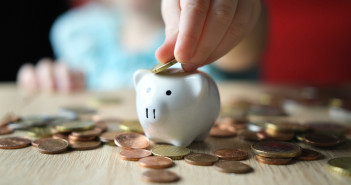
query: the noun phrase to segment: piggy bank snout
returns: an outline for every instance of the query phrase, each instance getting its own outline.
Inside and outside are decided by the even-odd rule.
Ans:
[[[151,102],[149,103],[144,104],[144,108],[145,114],[144,112],[145,117],[144,118],[151,122],[157,120],[161,119],[163,114],[162,114],[164,106],[163,107],[163,103],[154,102],[154,103]]]

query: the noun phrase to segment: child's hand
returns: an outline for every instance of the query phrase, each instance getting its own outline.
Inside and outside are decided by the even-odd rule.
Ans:
[[[70,92],[84,89],[84,77],[82,73],[75,71],[70,70],[65,64],[58,62],[54,62],[53,60],[45,58],[47,59],[41,59],[35,67],[31,64],[24,64],[20,69],[17,75],[17,82],[20,86],[26,90],[33,91],[39,91],[52,92],[56,91],[61,92]]]
[[[211,63],[220,58],[234,48],[250,29],[254,26],[261,11],[261,5],[259,0],[162,0],[162,14],[166,28],[166,39],[162,46],[157,50],[156,55],[157,59],[163,63],[175,58],[182,63],[184,71],[193,71],[202,66]]]

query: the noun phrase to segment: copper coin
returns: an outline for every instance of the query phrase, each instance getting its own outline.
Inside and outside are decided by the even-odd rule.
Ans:
[[[151,170],[143,172],[142,176],[142,180],[147,182],[164,183],[174,182],[179,180],[180,178],[178,175],[170,171],[166,170]]]
[[[248,153],[242,150],[238,149],[221,149],[216,151],[215,150],[214,154],[221,159],[228,160],[243,160],[247,158],[248,157]]]
[[[52,137],[55,139],[61,139],[68,140],[68,135],[67,134],[59,133],[55,133],[55,135],[54,133]]]
[[[91,141],[95,139],[96,137],[97,136],[82,137],[77,136],[75,135],[71,135],[71,133],[68,137],[69,140],[76,141]]]
[[[108,127],[106,122],[102,121],[97,121],[99,122],[96,122],[95,128],[99,128],[102,132],[106,131]]]
[[[231,130],[226,130],[219,128],[219,126],[218,125],[214,125],[210,130],[210,131],[209,135],[213,137],[229,137],[236,136],[236,132],[230,131]]]
[[[134,161],[138,161],[139,159],[147,157],[152,155],[153,154],[149,151],[144,149],[133,149],[131,150],[124,150],[120,152],[120,157],[124,160]]]
[[[105,132],[103,133],[99,136],[101,141],[104,142],[108,143],[110,142],[114,142],[114,140],[117,136],[118,135],[126,132],[116,131],[107,131],[109,132]]]
[[[235,173],[239,174],[243,173],[247,173],[253,170],[250,166],[241,162],[235,161],[217,161],[214,165],[215,169],[216,169],[221,172],[228,173]]]
[[[101,141],[70,141],[70,146],[72,149],[81,150],[88,150],[97,148],[101,145]]]
[[[304,147],[301,151],[301,154],[300,155],[296,157],[296,159],[303,160],[316,160],[321,157],[321,153],[318,152],[310,149],[306,149]]]
[[[99,128],[93,128],[95,129],[84,131],[78,131],[80,132],[76,131],[71,133],[72,136],[81,137],[79,138],[86,137],[90,137],[94,136],[95,137],[101,134],[102,132],[103,131]]]
[[[44,141],[48,139],[52,139],[48,137],[45,138],[42,138],[34,140],[31,142],[32,146],[37,147],[38,147],[39,144]]]
[[[69,146],[69,142],[63,139],[57,139],[49,138],[51,139],[47,139],[39,143],[38,148],[39,152],[47,154],[54,154],[61,153],[67,150]]]
[[[252,151],[256,154],[258,154],[265,157],[280,158],[290,158],[295,157],[299,155],[301,151],[301,147],[295,144],[286,142],[278,141],[262,141],[252,144],[251,147]]]
[[[173,160],[167,157],[155,156],[151,156],[149,157],[141,158],[138,163],[140,167],[151,168],[157,169],[166,168],[173,166]]]
[[[131,149],[146,148],[149,146],[149,140],[143,135],[136,133],[123,133],[118,135],[117,135],[114,141],[117,146],[127,149]]]
[[[5,138],[0,138],[0,149],[13,149],[22,148],[30,145],[31,144],[31,140],[19,137],[7,137]]]
[[[273,158],[265,157],[258,155],[256,155],[256,160],[260,163],[266,164],[277,165],[284,165],[288,164],[291,160],[293,158]]]
[[[334,135],[325,134],[319,133],[310,133],[312,134],[307,134],[304,138],[304,140],[305,142],[314,146],[321,147],[329,147],[337,145],[340,143],[340,138]]]
[[[9,134],[13,132],[13,129],[8,126],[0,126],[0,135],[4,135]]]
[[[239,138],[244,139],[242,140],[253,141],[258,141],[261,139],[257,136],[256,132],[248,131],[250,130],[246,130],[244,131],[239,133]]]
[[[212,164],[218,160],[218,157],[213,155],[201,153],[192,153],[190,154],[185,156],[184,158],[185,162],[186,162],[193,165],[205,166],[209,166],[214,165]]]

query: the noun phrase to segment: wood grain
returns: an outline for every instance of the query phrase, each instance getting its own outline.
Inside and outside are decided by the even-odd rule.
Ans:
[[[0,149],[0,184],[76,184],[148,184],[141,181],[141,173],[146,170],[140,167],[136,162],[120,160],[119,155],[121,149],[115,146],[105,145],[97,149],[86,151],[71,151],[56,155],[40,154],[34,146],[21,149],[8,150]],[[320,185],[335,184],[350,184],[350,178],[332,174],[325,167],[327,161],[332,157],[351,156],[351,141],[332,149],[314,149],[320,151],[325,157],[316,161],[295,161],[288,165],[284,166],[267,165],[256,162],[250,148],[251,142],[243,141],[236,137],[224,139],[208,138],[202,143],[193,143],[190,147],[193,152],[212,153],[219,148],[238,148],[249,152],[249,159],[242,162],[251,165],[254,169],[254,173],[236,175],[217,172],[214,167],[194,166],[186,163],[182,160],[175,161],[175,166],[169,169],[181,177],[180,181],[172,184],[213,184],[217,185],[230,184],[251,184],[255,185],[264,184],[316,184]],[[117,105],[100,106],[94,106],[99,110],[99,114],[104,117],[117,117],[123,119],[137,119],[135,104],[135,94],[133,89],[113,92],[83,92],[70,95],[56,94],[47,94],[25,95],[17,90],[14,85],[4,84],[0,86],[0,113],[5,114],[9,109],[22,115],[39,114],[56,114],[61,106],[70,105],[91,105],[91,99],[96,96],[111,95],[119,97],[122,101]],[[271,88],[257,84],[241,82],[234,82],[219,85],[222,104],[236,97],[256,98],[260,91]],[[307,120],[317,119],[322,120],[328,120],[326,110],[321,109],[312,116],[307,114],[296,116],[298,120],[302,117]],[[26,135],[25,132],[16,131],[13,135]],[[299,144],[303,147],[311,148],[309,145]]]

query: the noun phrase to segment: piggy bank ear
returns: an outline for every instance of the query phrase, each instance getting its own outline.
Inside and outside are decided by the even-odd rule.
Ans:
[[[134,78],[133,76],[134,82],[134,86],[137,87],[142,78],[151,73],[150,70],[142,69],[139,70],[134,73]]]
[[[209,83],[207,78],[203,75],[199,73],[192,75],[187,78],[187,81],[190,87],[192,92],[195,97],[200,97],[204,94],[209,90]]]

